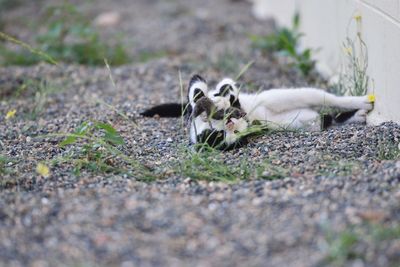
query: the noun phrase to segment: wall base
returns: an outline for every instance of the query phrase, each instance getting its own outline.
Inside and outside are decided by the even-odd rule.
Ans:
[[[262,19],[273,16],[280,25],[290,26],[293,15],[297,9],[301,16],[301,31],[306,34],[302,40],[302,46],[321,50],[314,55],[318,63],[317,68],[325,76],[333,76],[338,73],[344,56],[343,49],[343,43],[347,37],[356,38],[356,24],[353,16],[362,16],[360,21],[362,37],[368,49],[368,74],[373,81],[374,86],[369,87],[369,93],[374,93],[376,97],[375,107],[368,117],[368,123],[373,124],[389,121],[400,122],[400,0],[323,0],[254,0],[253,10],[256,17]]]

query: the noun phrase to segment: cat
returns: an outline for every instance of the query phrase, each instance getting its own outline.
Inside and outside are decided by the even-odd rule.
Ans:
[[[226,78],[219,82],[214,90],[208,90],[208,85],[205,79],[199,75],[194,75],[189,82],[187,99],[189,103],[185,105],[177,104],[165,104],[156,106],[140,114],[144,116],[153,116],[157,114],[162,117],[178,117],[185,113],[189,123],[191,144],[204,143],[222,149],[228,149],[241,146],[246,142],[247,132],[253,124],[259,124],[270,129],[302,129],[312,131],[318,131],[334,125],[353,123],[365,123],[367,113],[373,108],[373,104],[369,100],[368,96],[337,96],[321,89],[311,88],[291,88],[271,89],[252,94],[240,92],[238,84],[230,78]],[[324,107],[340,109],[345,111],[340,113],[321,115],[317,110]]]

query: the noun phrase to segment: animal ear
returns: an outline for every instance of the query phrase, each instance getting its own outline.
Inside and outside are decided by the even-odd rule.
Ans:
[[[188,94],[188,100],[192,107],[194,107],[194,104],[201,98],[207,96],[208,92],[208,87],[205,79],[199,75],[194,75],[191,79],[189,83]]]
[[[237,98],[239,93],[239,90],[236,82],[233,80],[229,78],[225,78],[217,84],[216,89],[219,95],[224,96],[229,95],[227,94],[234,95],[236,99]]]
[[[189,84],[189,88],[196,82],[201,82],[206,83],[206,80],[201,76],[197,74],[196,74],[194,75],[193,75],[191,79]]]
[[[233,90],[232,86],[229,84],[225,84],[219,89],[219,93],[217,93],[221,96],[226,96],[232,92]]]

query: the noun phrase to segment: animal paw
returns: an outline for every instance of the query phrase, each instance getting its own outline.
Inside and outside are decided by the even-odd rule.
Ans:
[[[366,96],[355,97],[354,108],[358,109],[363,110],[369,111],[373,109],[373,103],[371,100],[370,95],[364,95]]]
[[[365,95],[367,96],[363,96],[363,102],[364,106],[365,107],[361,108],[367,111],[371,111],[373,108],[375,100],[375,96],[373,95]]]

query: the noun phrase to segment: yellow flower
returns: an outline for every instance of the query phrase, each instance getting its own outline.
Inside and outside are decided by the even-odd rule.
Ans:
[[[39,163],[36,168],[36,172],[42,176],[46,178],[50,176],[50,171],[49,167],[41,163]]]
[[[353,52],[351,47],[348,47],[344,46],[343,49],[344,53],[348,55],[352,55],[352,51]]]
[[[8,111],[5,117],[6,120],[10,119],[15,116],[16,112],[16,109],[15,109]]]
[[[375,95],[373,94],[369,94],[368,96],[368,100],[370,103],[374,103],[375,101]]]
[[[356,16],[355,14],[353,18],[358,22],[360,22],[362,19],[362,15],[359,13],[356,14]]]

